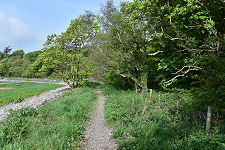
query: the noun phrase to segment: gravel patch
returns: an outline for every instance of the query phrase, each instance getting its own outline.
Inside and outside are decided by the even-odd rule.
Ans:
[[[87,138],[87,143],[84,147],[84,150],[115,150],[117,149],[117,145],[115,143],[115,139],[112,139],[111,137],[112,133],[112,129],[111,129],[106,126],[105,127],[104,110],[104,103],[105,99],[100,87],[97,87],[97,93],[99,98],[98,101],[95,112],[94,113],[92,119],[89,124],[90,125],[86,128],[85,135],[86,140]]]
[[[24,99],[23,101],[19,103],[15,103],[13,102],[0,107],[0,122],[1,122],[6,118],[9,113],[9,110],[17,110],[26,107],[30,108],[34,108],[36,109],[41,106],[46,102],[48,101],[52,101],[57,98],[64,94],[66,90],[70,89],[70,87],[69,86],[65,86],[57,89],[48,91],[43,93],[39,95],[34,96],[29,98]]]

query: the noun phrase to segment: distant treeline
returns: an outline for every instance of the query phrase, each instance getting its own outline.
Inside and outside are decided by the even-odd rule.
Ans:
[[[38,72],[40,68],[38,68],[35,65],[39,54],[43,53],[42,52],[41,50],[27,53],[26,55],[23,50],[17,50],[11,53],[12,49],[8,46],[1,52],[0,53],[1,57],[0,62],[0,76],[3,77],[24,77],[28,78],[43,77],[47,77],[47,76]]]

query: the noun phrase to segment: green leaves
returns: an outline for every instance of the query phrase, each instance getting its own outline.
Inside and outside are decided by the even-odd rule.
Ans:
[[[66,82],[73,88],[74,88],[86,81],[89,76],[93,70],[91,63],[87,58],[87,52],[89,48],[90,44],[90,39],[95,33],[98,29],[98,26],[96,22],[89,17],[92,17],[88,14],[80,17],[72,20],[69,26],[65,32],[63,32],[59,35],[54,34],[47,37],[47,41],[45,42],[43,52],[39,57],[39,59],[43,64],[42,68],[47,68],[52,69],[56,72],[59,72],[62,79]]]

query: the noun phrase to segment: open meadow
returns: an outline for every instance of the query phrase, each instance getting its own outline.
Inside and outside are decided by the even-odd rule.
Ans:
[[[64,85],[55,84],[41,83],[23,82],[7,82],[3,81],[5,82],[0,82],[0,106],[12,102],[20,102],[24,99],[32,96],[40,94],[43,92],[55,89],[63,86]]]

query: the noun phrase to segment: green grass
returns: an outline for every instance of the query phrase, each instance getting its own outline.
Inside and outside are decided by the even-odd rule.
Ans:
[[[118,140],[119,146],[119,150],[184,150],[203,150],[225,149],[225,128],[223,124],[216,125],[212,124],[211,136],[207,136],[205,130],[204,120],[199,120],[199,117],[194,116],[190,113],[189,106],[185,105],[192,99],[189,95],[184,93],[183,94],[160,91],[160,108],[159,105],[159,92],[153,91],[151,100],[149,94],[143,95],[140,94],[136,95],[134,91],[126,91],[110,86],[105,85],[102,89],[106,97],[105,110],[105,115],[108,125],[114,128],[113,135]],[[176,102],[178,99],[180,103],[179,108],[177,110]]]
[[[0,127],[0,149],[5,150],[11,149],[16,150],[20,149],[23,150],[41,149],[46,150],[61,150],[76,149],[80,147],[80,144],[84,137],[83,133],[85,128],[85,125],[90,116],[90,111],[93,110],[93,103],[96,99],[96,91],[92,88],[83,87],[73,90],[72,92],[65,95],[61,98],[53,102],[45,104],[45,105],[37,110],[31,109],[24,109],[17,111],[13,112],[3,123]]]
[[[0,89],[0,106],[1,106],[10,102],[16,101],[14,102],[19,102],[26,98],[36,95],[40,94],[43,92],[55,89],[63,86],[64,85],[55,84],[39,83],[23,82],[17,83],[13,82],[0,82],[0,88],[11,88],[9,89]],[[8,83],[6,84],[1,84],[3,83]],[[20,86],[17,86],[18,83]]]

